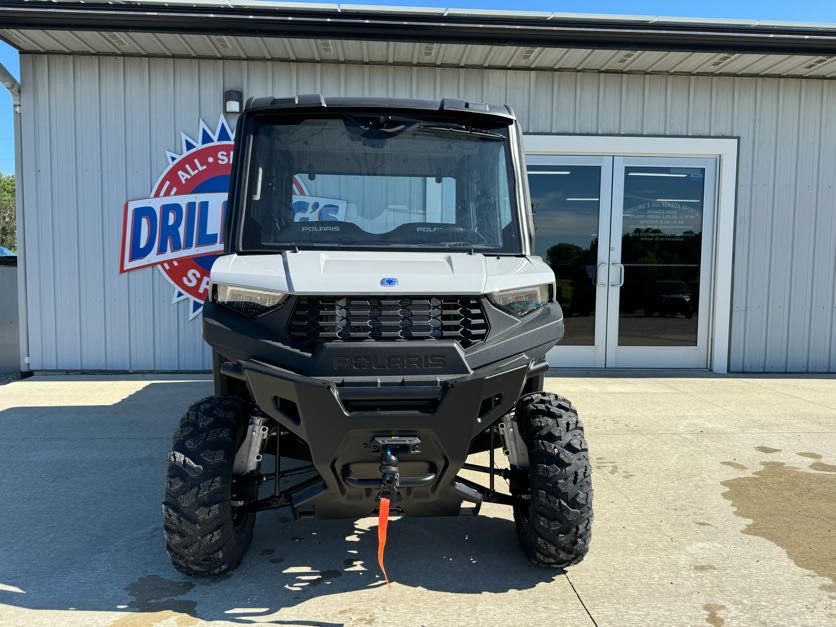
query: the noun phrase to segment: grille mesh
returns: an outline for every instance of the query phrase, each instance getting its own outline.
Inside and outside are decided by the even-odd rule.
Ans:
[[[293,339],[305,343],[336,341],[380,341],[452,339],[458,341],[465,349],[485,339],[488,328],[483,310],[477,298],[450,296],[400,296],[386,297],[358,296],[338,297],[300,297],[295,306],[289,325],[289,334]]]

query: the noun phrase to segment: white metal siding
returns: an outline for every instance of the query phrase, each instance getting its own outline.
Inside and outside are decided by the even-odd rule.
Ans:
[[[146,196],[166,163],[164,150],[179,150],[179,131],[195,134],[200,117],[213,124],[219,116],[223,89],[243,89],[246,96],[310,93],[438,98],[450,96],[512,104],[526,132],[555,133],[740,136],[740,150],[730,362],[732,371],[836,371],[836,252],[836,81],[815,80],[491,70],[374,65],[22,55],[22,112],[31,367],[37,369],[196,369],[210,366],[197,319],[188,321],[187,303],[170,304],[172,289],[156,269],[117,274],[123,201]]]

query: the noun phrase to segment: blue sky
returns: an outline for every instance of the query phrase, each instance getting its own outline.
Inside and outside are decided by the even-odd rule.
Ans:
[[[419,0],[360,0],[364,4],[477,8],[624,14],[753,19],[799,21],[836,22],[836,0],[703,0],[699,2],[675,0],[431,0],[423,2]],[[14,168],[13,136],[11,98],[5,89],[0,88],[0,173],[12,173]],[[19,79],[19,65],[16,51],[0,40],[0,62]]]
[[[14,169],[13,130],[12,103],[10,93],[0,84],[0,173],[4,174],[13,173]],[[5,43],[0,40],[0,61],[19,81],[19,65],[17,52]]]

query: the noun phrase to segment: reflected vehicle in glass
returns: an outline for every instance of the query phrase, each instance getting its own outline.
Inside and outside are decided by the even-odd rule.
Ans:
[[[664,316],[672,316],[680,314],[690,319],[694,314],[694,310],[691,293],[684,281],[678,280],[663,280],[655,282],[655,302],[650,305],[648,313],[657,313]]]
[[[704,188],[704,169],[693,168],[628,166],[625,170],[625,176],[621,241],[621,262],[624,267],[624,285],[620,292],[618,345],[623,346],[696,346],[698,323],[697,316],[700,282]]]

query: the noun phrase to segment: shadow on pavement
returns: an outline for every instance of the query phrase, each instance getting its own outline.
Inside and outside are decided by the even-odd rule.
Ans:
[[[376,563],[376,521],[367,518],[359,521],[292,521],[288,509],[260,513],[254,543],[240,568],[219,579],[189,579],[173,569],[163,548],[161,507],[166,458],[179,416],[191,402],[212,392],[208,381],[149,382],[138,391],[112,405],[16,407],[0,412],[0,492],[6,501],[0,513],[0,603],[28,609],[102,611],[158,613],[156,619],[182,614],[206,620],[251,622],[318,596],[356,591],[383,585]],[[397,585],[463,594],[527,589],[559,576],[559,572],[529,565],[517,544],[512,521],[490,516],[490,505],[487,512],[477,517],[395,519],[390,523],[386,565]]]
[[[836,374],[832,373],[732,373],[720,374],[704,369],[657,369],[649,368],[645,369],[627,368],[557,368],[553,367],[546,373],[546,377],[556,379],[569,378],[632,379],[704,379],[727,380],[741,379],[746,380],[817,380],[836,380]]]

